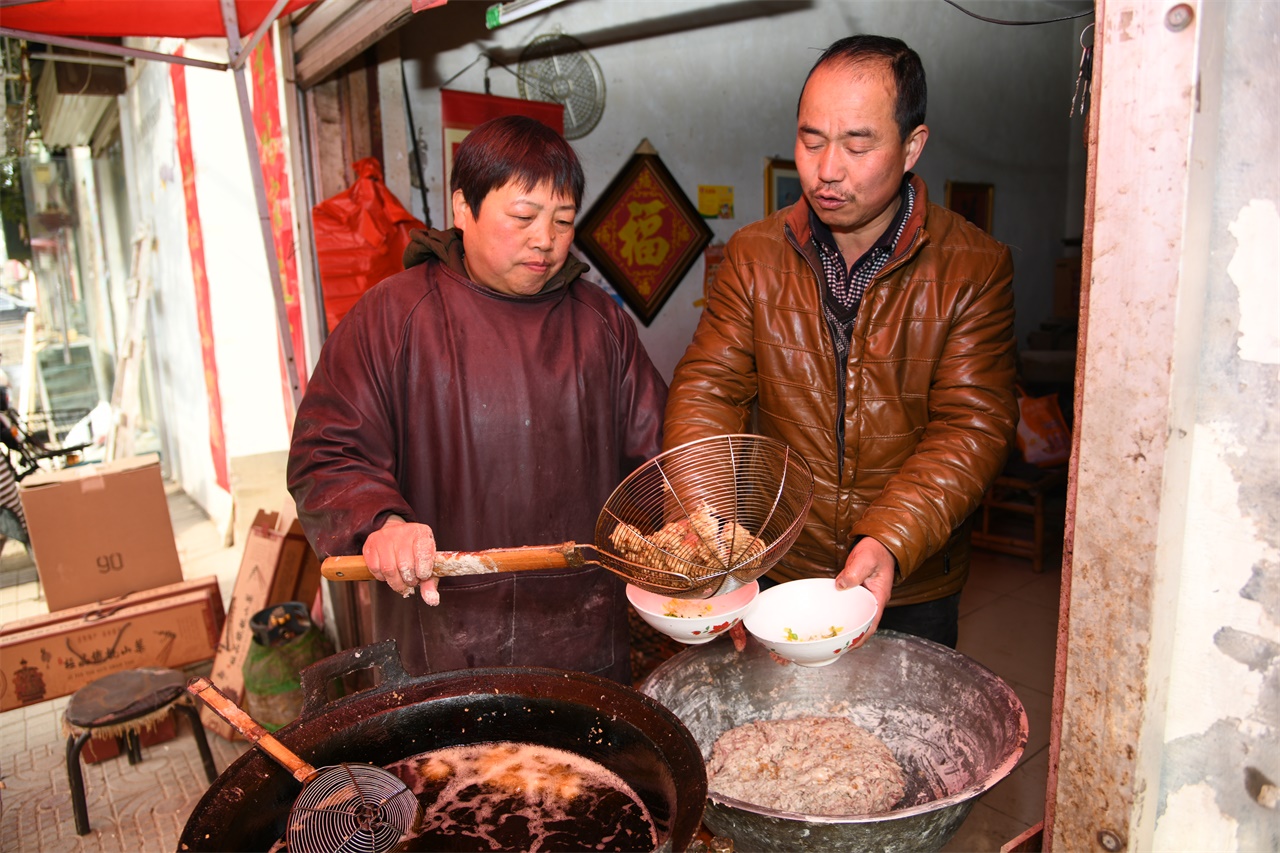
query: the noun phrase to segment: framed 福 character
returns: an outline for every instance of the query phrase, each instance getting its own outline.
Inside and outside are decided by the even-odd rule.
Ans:
[[[801,197],[801,187],[797,169],[794,161],[780,158],[770,158],[766,161],[765,178],[765,216],[770,215],[780,209],[794,204]]]
[[[986,232],[991,234],[993,210],[994,185],[986,183],[968,183],[947,181],[945,187],[945,207],[958,213]]]
[[[577,231],[577,242],[646,327],[709,242],[713,234],[656,153],[643,143],[581,221]]]

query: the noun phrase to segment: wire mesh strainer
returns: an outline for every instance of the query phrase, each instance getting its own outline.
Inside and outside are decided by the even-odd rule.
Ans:
[[[694,440],[659,455],[632,473],[614,490],[598,517],[595,538],[601,564],[644,590],[681,598],[701,598],[728,593],[759,578],[777,563],[797,538],[813,497],[813,476],[808,463],[783,442],[758,435],[734,434]]]
[[[704,438],[683,444],[651,459],[626,478],[609,497],[597,519],[594,550],[599,559],[587,559],[586,547],[574,542],[470,552],[438,551],[435,556],[434,573],[440,577],[597,565],[650,592],[678,598],[701,599],[730,592],[760,577],[777,563],[797,538],[813,497],[813,475],[807,462],[781,441],[756,435],[736,434]],[[327,557],[322,566],[322,576],[337,582],[373,579],[361,556]]]
[[[194,677],[188,683],[188,690],[303,783],[303,788],[290,810],[285,839],[290,853],[385,853],[396,847],[413,828],[419,815],[419,803],[415,795],[399,777],[387,770],[368,764],[352,763],[316,768],[292,752],[251,718],[206,677]]]

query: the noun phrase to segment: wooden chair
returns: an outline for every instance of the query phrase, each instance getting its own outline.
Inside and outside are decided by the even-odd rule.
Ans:
[[[1030,558],[1034,572],[1041,573],[1044,569],[1045,531],[1045,496],[1067,482],[1067,467],[1040,468],[1025,461],[1015,454],[984,497],[980,510],[980,517],[972,534],[972,545],[1003,553]],[[1030,535],[1020,535],[1016,521],[1030,519]],[[1007,523],[1010,519],[1005,513],[1013,517],[1014,524]]]

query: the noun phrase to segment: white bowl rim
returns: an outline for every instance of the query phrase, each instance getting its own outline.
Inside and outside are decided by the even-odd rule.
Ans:
[[[759,605],[761,600],[773,590],[778,589],[789,583],[807,584],[810,580],[834,585],[834,579],[820,578],[806,578],[779,584],[762,591],[755,597],[748,612],[743,614],[743,627],[761,642],[775,642],[790,648],[802,648],[810,644],[827,643],[849,632],[845,630],[834,636],[803,640],[791,640],[784,638],[765,637],[753,631],[748,623],[748,619]],[[852,594],[864,598],[871,596],[872,612],[866,623],[856,627],[863,631],[870,626],[879,611],[879,606],[870,590],[862,585],[848,590],[843,590],[839,592]]]
[[[740,593],[744,590],[753,590],[746,602],[711,615],[718,616],[742,611],[737,618],[741,619],[747,610],[753,606],[758,599],[761,593],[758,580],[754,580],[728,593],[720,596],[713,596],[703,599],[691,599],[690,601],[703,603],[712,602],[718,598],[726,598]],[[670,617],[665,614],[645,607],[638,603],[632,593],[655,596],[665,600],[683,600],[674,596],[651,592],[633,584],[626,584],[626,590],[627,600],[633,607],[642,613],[665,619],[676,619],[687,620],[692,617]]]

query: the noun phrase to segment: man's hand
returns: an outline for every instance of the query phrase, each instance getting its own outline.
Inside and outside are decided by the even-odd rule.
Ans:
[[[859,585],[865,586],[874,596],[878,604],[876,616],[862,643],[875,632],[891,594],[896,567],[896,560],[892,553],[874,538],[864,537],[856,543],[849,556],[842,571],[836,577],[836,589],[850,589]]]
[[[372,575],[385,582],[395,591],[405,597],[411,595],[415,586],[425,604],[433,606],[439,604],[438,579],[433,572],[436,548],[433,532],[429,525],[407,522],[397,516],[390,516],[382,528],[370,535],[363,546],[362,555]]]

